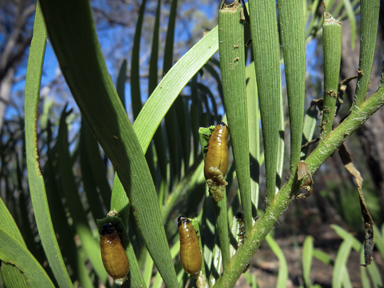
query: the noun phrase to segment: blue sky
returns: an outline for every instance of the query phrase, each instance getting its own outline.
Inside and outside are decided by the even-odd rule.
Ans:
[[[46,49],[43,68],[43,74],[41,82],[41,87],[48,85],[56,77],[58,66],[58,62],[48,38]],[[99,40],[103,53],[113,49],[115,36],[116,37],[124,35],[124,27],[117,26],[104,31],[98,31]],[[199,6],[201,11],[207,19],[211,19],[217,17],[218,5],[211,5],[211,3],[204,3]],[[190,31],[186,31],[182,25],[176,25],[175,34],[175,43],[186,40],[192,32],[193,26],[193,22]],[[129,75],[130,69],[130,56],[126,55],[123,50],[115,50],[113,56],[116,58],[121,58],[120,64],[125,57],[128,62],[127,72]],[[106,64],[114,83],[116,82],[118,71],[113,65],[113,63],[106,57]],[[23,93],[25,86],[25,79],[12,86],[12,95],[20,94]],[[26,71],[26,60],[25,62],[25,66],[20,67],[18,70],[15,78],[24,78]],[[7,118],[13,118],[13,116],[18,116],[18,112],[13,108],[10,105],[7,110]],[[130,88],[128,80],[125,88],[126,102],[130,103]],[[147,99],[148,95],[145,95],[147,88],[145,79],[143,79],[142,92],[142,99]],[[179,2],[179,6],[184,5],[178,9],[186,10],[191,9],[192,4],[183,5],[183,4]],[[157,1],[147,2],[147,8],[150,4],[155,5]],[[159,69],[161,69],[163,60],[159,58]],[[186,53],[190,47],[185,47],[185,51],[182,53]],[[57,98],[57,95],[51,95],[49,96]],[[162,8],[163,9],[170,9],[168,7]],[[131,42],[133,42],[133,32],[132,37]],[[164,45],[164,43],[160,43],[160,45]],[[72,105],[76,104],[72,101]],[[201,34],[203,35],[203,30]]]
[[[42,88],[48,84],[55,78],[58,71],[58,63],[48,38],[43,69]],[[120,37],[125,34],[127,34],[123,27],[117,25],[116,27],[101,31],[98,31],[99,39],[102,50],[105,56],[114,48],[116,37]],[[315,69],[317,65],[318,59],[313,55],[318,41],[314,40],[307,47],[307,73],[314,75],[317,73]],[[211,5],[211,3],[203,3],[200,7],[200,11],[205,15],[205,19],[217,19],[218,9],[218,5]],[[191,23],[189,32],[185,30],[185,26],[181,25],[176,25],[175,36],[175,43],[185,41],[191,34],[195,23]],[[120,59],[120,64],[125,57],[128,62],[127,73],[130,74],[130,57],[124,49],[119,50],[117,49],[113,51],[114,53],[114,58]],[[114,84],[116,81],[118,70],[110,60],[109,58],[106,58],[106,63]],[[147,99],[147,79],[141,79],[142,100]],[[25,81],[24,80],[14,85],[12,92],[16,94],[24,90]],[[128,80],[125,86],[125,91],[127,107],[130,107],[130,85]],[[7,117],[11,117],[19,113],[10,106],[7,112]],[[22,67],[18,71],[17,77],[25,76],[26,67]],[[181,9],[184,11],[192,8],[192,4],[184,4]],[[72,98],[69,98],[65,101],[70,101],[70,106],[77,106]],[[53,95],[51,93],[50,97],[55,97],[56,101],[60,101],[60,95]],[[162,68],[163,59],[159,59],[159,69]],[[187,52],[190,47],[185,47],[183,53]],[[133,34],[131,31],[132,39],[127,39],[131,42],[133,42]],[[149,3],[153,5],[158,2],[154,1]],[[150,49],[149,44],[147,44],[146,49]],[[142,48],[145,43],[141,43]],[[223,110],[218,111],[222,114]],[[195,22],[200,21],[197,18]],[[164,45],[164,43],[160,43],[160,45]],[[144,67],[147,63],[143,63]],[[147,61],[149,61],[149,55]],[[129,115],[130,108],[128,111]]]

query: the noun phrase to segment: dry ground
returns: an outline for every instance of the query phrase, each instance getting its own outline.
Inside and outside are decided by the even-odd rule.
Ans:
[[[278,268],[279,270],[279,263],[277,258],[267,244],[263,243],[252,259],[250,273],[255,274],[257,278],[258,285],[262,288],[272,288],[276,287]],[[301,235],[296,237],[292,236],[281,238],[276,237],[275,239],[284,253],[288,264],[289,276],[286,287],[298,287],[304,284],[301,277],[302,271],[301,269],[302,247],[305,236]],[[312,235],[315,239],[315,248],[319,249],[326,253],[335,259],[338,248],[342,241],[329,225],[323,225],[317,228],[317,235]],[[312,264],[311,274],[312,284],[321,284],[321,287],[332,287],[332,275],[333,271],[331,266],[325,264],[314,258]],[[348,259],[347,265],[352,286],[357,288],[362,287],[360,275],[360,262],[358,252],[352,251]],[[383,276],[384,274],[384,261],[379,253],[375,250],[374,258]],[[245,278],[242,274],[235,287],[250,287],[247,283]]]

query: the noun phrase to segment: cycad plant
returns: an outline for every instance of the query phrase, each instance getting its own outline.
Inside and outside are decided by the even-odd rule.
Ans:
[[[312,176],[349,136],[384,104],[384,76],[376,93],[366,100],[375,47],[380,0],[362,0],[360,5],[347,1],[327,1],[326,7],[338,20],[323,10],[321,1],[281,0],[252,0],[244,6],[237,0],[231,5],[222,4],[219,11],[219,24],[173,65],[172,52],[177,0],[172,1],[163,65],[164,76],[158,84],[158,36],[161,2],[158,2],[149,72],[149,100],[142,106],[139,81],[139,66],[140,36],[146,2],[142,2],[133,47],[131,71],[131,103],[135,122],[131,123],[125,110],[124,87],[127,63],[123,60],[116,89],[107,70],[98,41],[89,1],[56,1],[40,0],[37,6],[25,88],[25,141],[29,188],[37,230],[29,232],[39,236],[45,255],[31,253],[34,242],[28,247],[18,229],[23,222],[21,218],[12,217],[2,200],[0,212],[0,253],[2,276],[6,287],[60,287],[110,285],[100,255],[98,230],[110,222],[121,230],[119,238],[129,259],[128,281],[123,284],[132,287],[183,287],[196,284],[184,271],[178,260],[180,245],[175,219],[181,215],[197,219],[191,222],[198,231],[203,263],[196,285],[200,287],[233,287],[260,245],[292,200],[309,196],[313,188]],[[68,86],[81,112],[81,128],[75,147],[69,145],[67,118],[71,111],[63,108],[57,133],[53,138],[51,122],[46,121],[41,135],[36,124],[44,53],[47,36],[51,42]],[[337,21],[347,17],[354,23],[354,13],[361,11],[361,49],[355,100],[347,117],[340,123],[332,123],[338,106],[342,24]],[[211,198],[203,174],[205,148],[210,132],[210,127],[222,120],[228,125],[233,153],[225,178],[227,185],[221,202]],[[305,116],[305,44],[321,34],[324,39],[324,99],[316,102],[321,112],[319,119],[320,136],[316,147],[309,153],[317,118],[312,107]],[[285,182],[282,177],[285,125],[281,73],[281,64],[284,63],[290,130],[289,179]],[[225,108],[225,117],[221,119],[214,94],[201,80],[202,73],[209,73],[217,82],[217,89]],[[363,210],[367,234],[365,263],[370,261],[373,225],[367,210]],[[265,199],[260,199],[260,168],[265,162],[266,184]],[[239,208],[243,213],[243,225],[234,216]],[[259,211],[259,203],[266,201],[265,211]],[[112,190],[107,176],[114,173]],[[264,149],[260,149],[260,122]],[[81,173],[74,174],[73,166],[80,166]],[[219,50],[220,62],[211,58]],[[190,87],[190,95],[184,94],[186,84]],[[46,141],[39,145],[42,136]],[[107,217],[107,211],[115,211]]]

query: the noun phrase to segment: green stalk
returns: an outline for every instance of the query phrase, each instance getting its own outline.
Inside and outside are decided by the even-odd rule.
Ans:
[[[277,160],[277,156],[280,119],[279,120],[280,90],[280,66],[279,45],[276,10],[276,2],[271,0],[253,0],[249,3],[253,53],[255,60],[255,66],[257,78],[258,95],[259,95],[265,158],[266,176],[266,197],[267,205],[271,205],[275,196]]]
[[[191,124],[193,139],[193,158],[195,162],[197,158],[199,151],[199,138],[200,138],[198,133],[199,127],[202,127],[202,108],[201,99],[198,95],[198,90],[197,86],[198,74],[195,74],[187,85],[190,86],[191,94],[191,103],[190,110]]]
[[[184,169],[183,173],[184,177],[188,173],[189,163],[191,152],[191,132],[190,117],[187,118],[186,107],[186,101],[184,101],[184,97],[182,96],[175,99],[175,106],[177,121],[178,132],[180,136],[182,148],[182,156],[183,154],[182,160]]]
[[[355,98],[352,109],[358,109],[365,98],[368,89],[372,67],[376,43],[378,23],[380,6],[380,0],[362,0],[360,5],[361,7],[361,24],[360,47],[360,57],[358,73],[358,80],[356,86]]]
[[[180,148],[178,144],[178,139],[179,135],[177,129],[176,115],[175,104],[173,104],[170,108],[168,112],[165,117],[165,125],[167,136],[168,143],[169,147],[169,153],[170,161],[172,169],[170,172],[170,178],[174,180],[176,184],[179,180],[181,175],[180,170]],[[171,6],[165,46],[164,53],[163,70],[163,74],[166,74],[171,68],[173,64],[173,49],[174,39],[175,25],[177,10],[177,4],[178,0],[173,0]]]
[[[131,73],[131,79],[130,83],[131,89],[131,101],[133,116],[135,120],[140,113],[142,106],[141,98],[140,81],[140,48],[141,32],[143,23],[145,8],[147,0],[143,0],[139,10],[135,33],[134,38],[132,50]]]
[[[151,55],[149,63],[148,89],[148,93],[150,96],[156,88],[158,81],[158,70],[159,38],[160,20],[161,4],[161,0],[157,0],[157,6],[155,22],[153,30],[153,34],[151,51]],[[165,142],[166,140],[164,137],[163,130],[164,126],[160,125],[157,128],[157,129],[153,138],[156,154],[157,160],[157,164],[160,168],[161,176],[162,181],[168,181],[168,164],[167,147]],[[155,186],[158,180],[154,178]]]
[[[247,98],[248,118],[249,140],[250,138],[249,147],[250,159],[251,191],[252,213],[253,217],[257,216],[258,203],[259,199],[260,167],[261,166],[260,159],[260,136],[259,132],[260,112],[258,102],[257,86],[256,77],[254,66],[253,62],[246,67],[247,85]]]
[[[335,113],[336,104],[340,70],[341,56],[341,52],[342,30],[341,23],[334,18],[328,12],[324,12],[323,33],[324,61],[324,101],[323,116],[320,128],[321,134],[323,141],[332,130],[332,126]]]
[[[233,287],[240,276],[244,268],[274,225],[279,217],[287,208],[289,204],[294,198],[292,196],[299,192],[300,184],[296,179],[296,175],[291,175],[290,179],[281,189],[272,205],[268,206],[263,216],[261,216],[253,227],[250,235],[248,235],[248,241],[245,241],[244,245],[239,248],[237,252],[231,260],[227,271],[218,280],[215,287]],[[325,161],[329,157],[335,152],[342,143],[348,139],[350,135],[354,132],[378,110],[384,105],[384,74],[382,74],[382,82],[378,91],[362,104],[359,110],[354,111],[330,134],[328,138],[320,142],[316,149],[309,156],[305,162],[308,164],[312,176]]]
[[[123,107],[127,110],[125,99],[125,85],[126,77],[127,65],[127,61],[128,60],[124,59],[119,70],[119,72],[116,84],[116,90],[122,103]]]
[[[228,264],[230,261],[230,257],[229,234],[228,227],[227,204],[227,197],[225,192],[222,201],[212,201],[213,206],[216,219],[216,228],[218,232],[219,236],[220,243],[220,247],[222,254],[222,260],[224,269],[226,269]]]
[[[298,162],[299,164],[301,149],[304,112],[305,88],[305,32],[304,17],[302,9],[303,5],[303,0],[278,0],[280,32],[283,49],[288,100],[290,127],[290,169],[291,173],[296,173]]]
[[[65,265],[56,237],[51,218],[50,211],[47,199],[44,180],[40,170],[37,143],[37,110],[39,101],[41,76],[47,38],[47,32],[39,2],[36,9],[33,35],[28,62],[26,83],[25,90],[25,131],[27,160],[28,182],[31,195],[31,199],[34,210],[34,214],[42,245],[55,278],[60,287],[73,287],[72,283]]]
[[[237,174],[244,217],[246,233],[249,233],[252,226],[252,209],[250,179],[249,154],[249,143],[248,128],[247,105],[245,69],[244,36],[244,27],[241,18],[242,4],[237,0],[229,6],[223,4],[219,12],[219,43],[220,65],[223,86],[224,98],[224,104],[229,126]],[[223,261],[226,268],[227,262]],[[223,259],[225,255],[223,250]],[[223,208],[227,211],[226,207]]]

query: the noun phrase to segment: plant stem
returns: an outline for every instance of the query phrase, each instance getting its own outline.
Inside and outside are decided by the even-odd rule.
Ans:
[[[248,112],[249,146],[250,159],[251,191],[252,212],[252,216],[256,218],[257,214],[259,196],[260,170],[261,163],[260,162],[260,133],[259,129],[260,117],[260,112],[259,108],[257,88],[256,75],[253,61],[246,67],[247,87],[247,106]]]
[[[361,7],[361,24],[360,47],[360,57],[358,73],[358,80],[356,86],[355,98],[352,109],[358,109],[360,105],[365,99],[369,84],[373,61],[376,43],[378,23],[380,6],[380,0],[362,0],[360,5]]]
[[[332,131],[333,119],[334,119],[337,96],[339,77],[340,72],[341,52],[342,30],[341,23],[336,20],[329,13],[325,12],[324,14],[323,31],[324,61],[324,96],[323,117],[320,130],[321,132],[321,138],[323,139]]]
[[[303,8],[303,1],[297,0],[293,1],[289,0],[278,0],[280,32],[283,49],[287,91],[289,111],[291,141],[290,154],[290,169],[291,173],[296,173],[298,163],[300,160],[304,111],[305,89],[305,40],[304,36],[305,30]]]
[[[245,227],[246,233],[249,233],[253,223],[252,216],[251,185],[249,177],[250,173],[249,160],[249,145],[248,126],[245,65],[244,26],[241,20],[241,15],[242,5],[237,0],[229,6],[223,4],[219,12],[219,43],[220,65],[221,70],[225,109],[227,116],[229,129],[231,137],[236,168],[237,176],[239,184],[241,201],[244,217]]]
[[[216,226],[219,236],[220,243],[220,247],[222,254],[222,259],[224,270],[227,266],[230,261],[229,237],[228,225],[227,206],[227,200],[226,193],[224,193],[224,198],[220,201],[212,201],[213,206],[216,219],[217,219]]]
[[[266,191],[267,205],[273,204],[276,190],[276,179],[277,157],[280,121],[279,117],[280,105],[280,51],[278,35],[276,9],[276,2],[268,0],[254,0],[249,2],[251,31],[252,39],[253,54],[255,58],[255,66],[257,78],[257,83],[262,125],[263,140],[265,157],[266,177]]]
[[[252,229],[247,241],[239,248],[237,252],[231,260],[228,267],[216,283],[215,287],[233,287],[246,265],[254,254],[281,214],[287,209],[290,202],[294,199],[291,195],[295,195],[299,191],[301,184],[297,179],[297,175],[292,175],[286,184],[281,188],[280,192],[276,195],[274,203],[267,208],[264,215],[260,217]],[[342,143],[378,110],[384,105],[384,74],[383,72],[381,85],[377,92],[362,104],[360,108],[352,112],[327,138],[320,142],[316,149],[309,155],[305,162],[308,166],[312,175],[316,172],[325,161],[329,157],[335,152]]]

